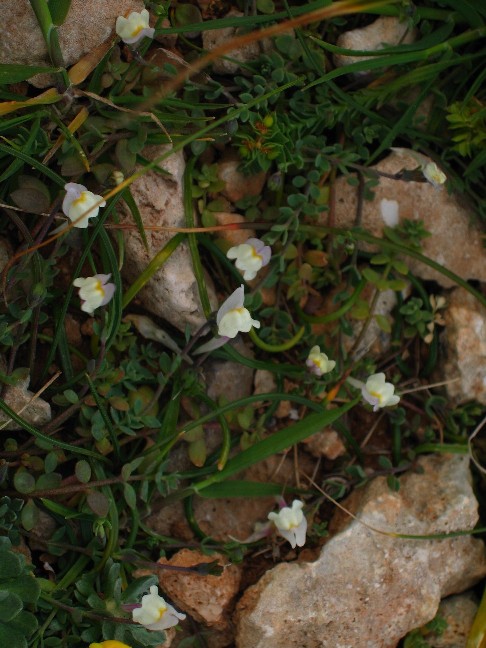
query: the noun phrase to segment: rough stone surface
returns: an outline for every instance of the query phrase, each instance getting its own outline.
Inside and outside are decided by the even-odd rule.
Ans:
[[[70,8],[64,24],[58,30],[60,45],[66,67],[71,65],[115,33],[116,18],[132,11],[141,11],[144,7],[142,0],[72,0]],[[2,0],[2,24],[0,28],[0,63],[34,65],[50,65],[44,40],[35,15],[28,0]],[[43,88],[51,81],[44,75],[45,80],[35,84]]]
[[[433,235],[423,240],[423,254],[454,272],[463,278],[486,281],[486,252],[482,243],[482,232],[472,223],[473,213],[457,196],[449,195],[445,187],[436,188],[426,182],[408,182],[380,177],[379,185],[373,189],[375,195],[372,201],[364,201],[363,209],[362,226],[375,236],[380,236],[385,225],[391,225],[392,207],[396,209],[397,222],[401,222],[405,219],[423,221],[425,228]],[[356,214],[357,198],[356,188],[349,185],[345,177],[339,177],[336,183],[335,226],[346,228],[353,226]],[[418,161],[403,148],[398,152],[394,152],[375,166],[377,170],[392,174],[397,173],[404,169],[412,170],[419,166]],[[414,274],[426,280],[434,280],[444,287],[451,287],[456,284],[440,273],[419,262],[407,257],[405,260]]]
[[[271,570],[254,586],[247,590],[237,606],[237,648],[373,648],[395,648],[399,640],[411,630],[429,621],[435,616],[441,598],[467,589],[486,574],[485,550],[482,541],[468,536],[445,540],[409,540],[385,536],[365,527],[362,522],[381,530],[423,535],[473,528],[478,518],[477,505],[472,489],[467,457],[442,455],[421,458],[418,463],[424,474],[410,472],[402,476],[400,492],[389,491],[385,477],[376,478],[362,491],[357,516],[325,545],[318,560],[312,563],[283,563]]]
[[[200,302],[188,244],[183,242],[138,294],[145,309],[164,319],[183,332],[187,323],[193,331],[206,322]],[[139,208],[144,226],[184,226],[184,212],[182,194],[182,179],[184,171],[184,159],[182,153],[176,153],[168,158],[162,165],[172,176],[167,177],[155,172],[148,172],[132,183],[132,193]],[[146,230],[149,252],[145,248],[136,228],[124,231],[126,258],[122,273],[127,282],[132,283],[173,235],[167,232]],[[145,148],[142,155],[151,161],[161,155],[168,149],[154,146]],[[212,283],[208,276],[206,283],[212,308],[216,309],[217,303]],[[134,224],[131,214],[122,206],[120,210],[122,223]]]
[[[195,498],[194,505],[194,514],[197,522],[203,532],[219,541],[226,542],[234,538],[238,540],[246,540],[255,530],[256,523],[265,523],[269,512],[275,508],[275,497],[259,497],[257,498],[229,498],[225,499]],[[274,455],[254,465],[237,478],[254,482],[282,484],[286,486],[295,485],[295,467],[292,458]],[[301,453],[299,457],[299,466],[303,474],[311,474],[315,464],[314,460]]]
[[[457,403],[461,403],[474,399],[486,405],[486,309],[472,295],[462,288],[457,288],[449,295],[447,309],[444,316],[446,326],[441,338],[444,344],[446,358],[443,368],[443,375],[450,380],[458,378],[455,382],[448,383],[446,387],[449,397]]]
[[[252,392],[253,378],[253,369],[235,362],[227,361],[215,361],[209,360],[204,367],[204,376],[206,380],[207,388],[207,395],[212,399],[217,401],[222,397],[229,402],[250,396]],[[245,344],[239,337],[235,342],[231,343],[237,352],[248,358],[253,358],[254,355],[250,347]]]
[[[211,51],[231,40],[237,33],[237,29],[233,27],[229,27],[216,30],[207,30],[202,33],[203,48],[209,51]],[[243,63],[254,61],[260,54],[260,47],[258,42],[254,41],[230,51],[225,55],[237,61]],[[219,58],[212,63],[213,71],[219,74],[234,74],[241,71],[240,65],[236,62],[231,61],[223,58]],[[237,11],[230,11],[226,17],[241,17],[245,14]]]
[[[356,361],[366,355],[371,355],[377,357],[382,355],[389,350],[391,342],[391,334],[383,331],[378,324],[374,316],[370,321],[364,334],[353,353],[353,357]],[[391,313],[397,302],[396,292],[392,290],[386,290],[379,293],[376,304],[373,310],[373,315],[384,316],[390,323],[392,322]],[[352,320],[353,335],[343,337],[343,343],[345,348],[349,352],[360,334],[364,324],[364,320]],[[368,287],[363,291],[362,298],[371,304],[372,295],[374,294],[374,290]]]
[[[49,422],[52,418],[50,404],[46,401],[39,397],[32,401],[34,393],[28,389],[31,377],[27,373],[23,379],[19,379],[15,385],[5,385],[2,394],[2,398],[7,405],[27,422],[35,426],[41,426]],[[22,429],[20,425],[13,421],[2,411],[0,413],[0,431],[13,431]],[[5,371],[5,364],[3,360],[0,361],[0,370]],[[4,425],[6,421],[11,421],[6,425]]]
[[[212,575],[203,576],[192,572],[173,572],[166,570],[158,570],[160,586],[178,608],[189,614],[197,621],[221,631],[225,631],[230,628],[230,614],[234,599],[238,591],[241,577],[241,567],[230,564],[223,555],[215,553],[208,556],[197,550],[182,549],[169,560],[163,558],[159,559],[158,563],[176,566],[189,567],[198,564],[216,561],[225,568],[220,576]]]
[[[243,198],[250,196],[256,196],[261,194],[266,181],[266,175],[263,171],[257,174],[251,175],[246,175],[239,170],[241,161],[230,156],[221,160],[218,164],[218,177],[226,184],[220,193],[230,201],[234,203]]]
[[[311,454],[317,458],[324,457],[330,460],[334,460],[346,453],[346,448],[338,433],[331,428],[319,432],[304,440],[304,444]]]
[[[345,49],[367,51],[373,52],[381,49],[386,46],[392,46],[414,42],[416,35],[416,30],[411,30],[406,22],[401,22],[395,17],[382,17],[363,28],[354,29],[344,33],[338,38],[337,43],[338,46]],[[335,54],[333,58],[336,66],[339,67],[375,58],[370,56],[348,56],[340,54]]]
[[[470,631],[478,608],[477,599],[473,593],[465,593],[460,595],[448,597],[442,601],[439,607],[438,614],[447,621],[448,626],[441,636],[431,635],[427,635],[426,640],[431,648],[466,648],[467,640]]]
[[[254,393],[255,395],[275,392],[277,388],[277,384],[276,382],[274,373],[268,370],[262,369],[256,369],[254,377]]]
[[[228,242],[232,246],[243,244],[250,238],[255,238],[256,234],[254,230],[250,229],[242,229],[224,230],[217,232],[218,237]],[[231,223],[246,223],[246,219],[242,215],[231,212],[214,212],[212,213],[218,225],[225,225]]]

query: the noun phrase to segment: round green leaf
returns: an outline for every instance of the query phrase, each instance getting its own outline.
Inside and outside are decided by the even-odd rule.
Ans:
[[[13,481],[15,489],[19,492],[25,494],[32,492],[35,488],[35,478],[29,473],[24,469],[20,469],[15,473]]]
[[[86,460],[81,460],[76,463],[75,468],[75,475],[78,480],[82,483],[88,483],[91,478],[91,468],[89,464]]]

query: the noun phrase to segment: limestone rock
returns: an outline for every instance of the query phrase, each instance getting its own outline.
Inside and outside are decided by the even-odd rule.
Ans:
[[[446,325],[441,337],[444,344],[446,358],[443,369],[443,375],[450,379],[460,378],[454,382],[450,382],[446,387],[448,396],[456,402],[460,403],[475,399],[486,405],[486,309],[472,295],[462,288],[456,288],[450,295],[444,317]]]
[[[345,49],[375,52],[386,46],[395,46],[401,44],[405,44],[414,42],[417,33],[415,29],[410,29],[407,22],[401,22],[395,17],[390,17],[382,16],[364,28],[360,28],[348,31],[339,36],[337,43],[338,46]],[[341,54],[336,54],[333,56],[336,67],[340,67],[375,58],[370,56],[349,56]]]
[[[255,529],[257,523],[266,523],[268,513],[275,508],[275,498],[270,496],[253,498],[194,498],[194,515],[199,526],[207,535],[222,542],[228,542],[232,537],[242,541],[251,536]],[[295,468],[292,458],[274,455],[252,466],[243,474],[236,478],[261,483],[276,483],[285,486],[295,485]],[[311,474],[316,462],[302,452],[299,456],[299,467],[303,474]]]
[[[246,175],[238,169],[242,161],[229,156],[221,160],[218,164],[218,177],[226,184],[221,192],[229,201],[234,203],[248,196],[252,197],[261,194],[265,185],[266,179],[266,175],[263,171],[253,175]]]
[[[250,238],[255,238],[256,234],[254,230],[241,228],[242,229],[224,230],[217,232],[218,237],[230,244],[231,247],[245,243]],[[239,214],[231,212],[213,212],[212,214],[218,225],[225,225],[231,223],[246,223],[246,219]]]
[[[254,377],[254,389],[253,393],[256,395],[259,394],[274,393],[277,389],[277,385],[274,373],[268,370],[264,369],[256,369]]]
[[[212,63],[213,71],[219,74],[234,74],[241,71],[238,62],[244,63],[250,62],[256,59],[260,54],[260,48],[258,42],[254,41],[230,51],[225,55],[237,61],[235,62],[222,58],[219,58]],[[216,30],[206,30],[202,32],[203,48],[209,51],[211,51],[231,40],[237,33],[236,27],[229,27]],[[241,17],[245,14],[237,11],[230,11],[226,17]]]
[[[431,648],[466,648],[467,640],[470,631],[478,608],[476,597],[471,593],[465,593],[460,595],[448,597],[442,601],[439,607],[438,614],[449,624],[441,636],[432,635],[427,635],[426,640]]]
[[[167,570],[158,570],[160,586],[177,607],[192,616],[195,620],[213,628],[224,631],[230,628],[229,616],[233,603],[234,598],[238,592],[241,576],[241,567],[229,563],[225,557],[216,553],[208,555],[196,550],[182,549],[169,560],[163,558],[159,559],[158,563],[182,567],[189,567],[202,563],[208,563],[216,561],[225,568],[220,576],[212,575],[205,576],[192,572],[174,572]]]
[[[363,208],[362,226],[375,236],[380,236],[385,225],[392,226],[406,219],[415,221],[421,220],[431,236],[423,240],[423,254],[440,264],[445,266],[463,278],[486,281],[486,252],[482,243],[482,232],[472,223],[473,213],[455,195],[449,195],[445,187],[436,188],[426,182],[408,182],[381,177],[378,186],[374,187],[374,200],[364,201]],[[356,188],[349,185],[345,177],[339,177],[336,183],[335,223],[337,227],[349,228],[353,226],[356,213],[357,199]],[[404,169],[411,170],[419,166],[418,160],[403,148],[398,152],[394,152],[375,166],[378,171],[395,174]],[[408,257],[404,259],[414,274],[425,280],[434,280],[444,287],[451,287],[455,285],[452,281],[440,273],[417,261]]]
[[[204,376],[206,380],[207,388],[207,395],[212,399],[216,401],[222,397],[229,402],[250,396],[252,392],[253,378],[253,369],[235,362],[223,360],[208,360],[204,367]],[[250,347],[245,344],[241,338],[237,338],[235,342],[231,343],[237,352],[248,358],[253,358],[254,355]]]
[[[482,541],[469,536],[440,540],[408,540],[379,534],[364,526],[362,522],[381,530],[422,535],[474,528],[478,518],[477,505],[471,486],[471,478],[466,456],[425,456],[417,462],[423,473],[409,472],[402,476],[399,493],[390,491],[384,477],[375,478],[362,492],[359,509],[354,511],[358,519],[350,522],[324,546],[318,560],[312,563],[283,563],[268,572],[258,583],[247,590],[237,606],[237,648],[354,648],[395,648],[399,640],[411,630],[431,620],[436,614],[441,597],[466,590],[486,574],[485,548]]]
[[[382,330],[378,324],[374,316],[378,316],[385,317],[391,324],[391,313],[397,302],[397,296],[395,291],[391,290],[386,290],[379,292],[373,312],[373,317],[370,321],[366,329],[364,334],[353,353],[353,357],[356,361],[366,355],[371,355],[375,357],[379,357],[389,350],[391,342],[391,334]],[[352,320],[353,335],[343,337],[343,344],[348,352],[351,350],[361,331],[364,325],[364,320]],[[374,292],[368,285],[363,292],[362,298],[370,303]]]
[[[320,432],[316,433],[303,442],[311,454],[315,457],[324,457],[330,460],[334,460],[346,453],[346,448],[338,433],[330,427]]]
[[[140,299],[147,310],[171,323],[175,327],[184,332],[187,323],[193,331],[200,327],[206,320],[201,307],[188,244],[183,241],[139,293]],[[184,155],[180,152],[170,156],[162,165],[172,176],[167,177],[153,171],[146,173],[132,184],[132,194],[139,208],[142,220],[145,226],[184,226],[184,213],[182,193],[182,181],[184,170]],[[126,260],[122,270],[123,277],[129,283],[133,282],[174,234],[161,231],[146,230],[149,252],[145,248],[136,228],[124,231]],[[168,148],[152,146],[144,149],[143,156],[152,161],[162,155]],[[212,283],[208,277],[206,283],[212,307],[216,310],[217,304]],[[132,217],[126,208],[120,206],[121,222],[134,225]]]
[[[132,11],[141,11],[144,7],[142,0],[72,0],[70,8],[64,24],[60,26],[58,31],[60,45],[66,67],[71,65],[110,37],[114,36],[116,18]],[[0,63],[31,65],[51,65],[48,58],[46,45],[33,10],[28,0],[2,0],[2,26],[0,30]],[[43,74],[43,79],[34,85],[44,87],[50,83],[50,79]]]
[[[28,389],[30,377],[26,368],[24,378],[19,378],[15,385],[5,385],[2,394],[2,398],[6,404],[15,412],[21,416],[26,422],[38,427],[48,423],[52,418],[50,404],[46,401],[39,397],[32,401],[34,393]],[[20,425],[11,419],[2,411],[0,413],[0,430],[13,431],[23,429]],[[5,366],[2,361],[0,368]],[[11,421],[6,425],[4,425],[6,421]]]

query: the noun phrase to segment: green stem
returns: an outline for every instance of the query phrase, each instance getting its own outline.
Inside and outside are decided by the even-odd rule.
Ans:
[[[322,324],[331,322],[342,318],[354,305],[358,299],[367,283],[366,279],[362,278],[351,296],[338,310],[326,315],[320,316],[312,316],[305,313],[297,303],[296,308],[300,318],[307,322],[311,323]]]
[[[195,278],[198,288],[199,296],[206,320],[211,317],[212,310],[204,278],[204,274],[198,248],[197,239],[195,233],[189,233],[187,236],[192,259]],[[183,178],[183,197],[185,220],[186,227],[191,228],[195,227],[193,198],[192,195],[192,174],[196,159],[192,158],[186,166]]]
[[[168,243],[160,250],[134,282],[127,290],[124,295],[122,301],[122,308],[125,308],[152,277],[165,263],[185,237],[186,234],[178,233],[168,241]]]
[[[300,340],[303,336],[305,331],[305,326],[302,326],[292,338],[283,343],[276,345],[272,345],[265,342],[260,339],[253,328],[249,330],[249,335],[252,341],[261,349],[271,353],[277,353],[281,352],[286,351],[294,347]]]
[[[347,234],[357,239],[391,251],[396,252],[415,259],[431,268],[449,279],[466,290],[480,302],[486,308],[486,297],[476,290],[466,281],[452,271],[427,257],[421,253],[406,246],[383,238],[376,237],[361,230],[309,225],[301,225],[301,231],[319,234],[331,233],[336,234]]]

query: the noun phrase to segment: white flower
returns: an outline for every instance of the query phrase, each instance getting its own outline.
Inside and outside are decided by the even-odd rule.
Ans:
[[[184,620],[186,615],[178,612],[159,595],[157,585],[150,586],[150,593],[143,596],[141,602],[141,607],[135,608],[132,612],[133,621],[143,625],[149,630],[155,631],[168,629],[178,624],[180,620]]]
[[[115,290],[115,285],[112,283],[107,283],[112,274],[98,274],[94,276],[85,278],[80,277],[74,280],[73,285],[79,289],[79,296],[82,301],[81,310],[87,313],[92,314],[94,310],[100,306],[106,305],[113,297]]]
[[[243,278],[247,281],[255,278],[258,271],[269,263],[271,256],[271,250],[270,246],[266,246],[262,240],[251,238],[244,243],[230,248],[227,253],[228,259],[236,259],[236,268],[243,272]]]
[[[291,544],[293,549],[297,546],[301,547],[305,544],[307,527],[307,521],[302,511],[303,506],[303,502],[299,500],[294,500],[291,507],[283,507],[279,513],[272,512],[268,514],[268,519],[272,521],[280,534]]]
[[[423,174],[427,181],[435,187],[439,187],[445,183],[447,179],[447,177],[438,167],[434,162],[429,162],[423,166],[422,169]]]
[[[365,385],[359,381],[364,400],[373,406],[373,411],[375,412],[379,409],[384,407],[396,405],[400,401],[400,397],[394,394],[395,386],[391,383],[385,382],[385,374],[383,373],[372,374],[367,380]]]
[[[234,338],[240,332],[249,332],[252,327],[260,328],[260,323],[252,319],[248,310],[243,307],[244,301],[244,286],[242,285],[235,290],[221,306],[218,311],[216,320],[218,327],[218,332],[220,336],[228,338]]]
[[[149,12],[144,8],[140,13],[133,11],[127,17],[119,16],[116,21],[116,34],[127,44],[135,44],[145,36],[152,39],[154,36],[155,29],[149,27]]]
[[[336,362],[328,359],[328,356],[324,353],[320,352],[320,347],[317,345],[311,348],[309,355],[306,361],[307,366],[313,374],[320,376],[333,370],[336,365]]]
[[[89,223],[89,219],[97,216],[100,207],[104,207],[106,203],[102,196],[94,194],[81,184],[71,183],[67,183],[64,187],[66,194],[63,201],[62,208],[64,213],[73,223],[74,227],[79,228],[87,228]]]

